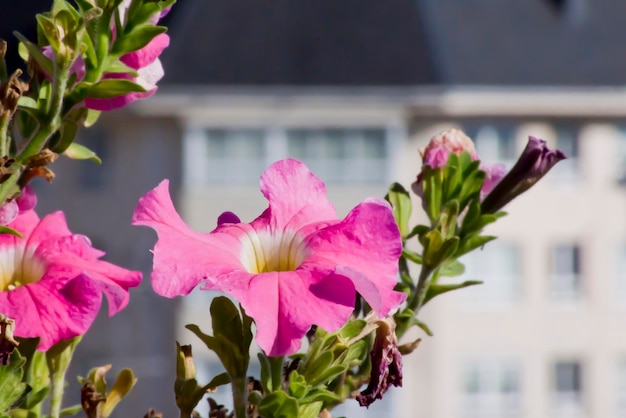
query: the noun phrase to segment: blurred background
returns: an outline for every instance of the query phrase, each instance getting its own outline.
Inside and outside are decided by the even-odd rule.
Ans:
[[[482,279],[486,284],[435,300],[424,309],[422,318],[434,331],[405,362],[403,389],[393,389],[367,412],[351,400],[334,416],[412,418],[626,418],[626,64],[626,2],[619,0],[180,0],[166,19],[172,41],[162,58],[166,74],[155,97],[103,116],[97,127],[82,132],[80,142],[97,152],[104,164],[60,160],[51,167],[58,175],[52,185],[37,184],[40,214],[64,209],[72,230],[88,235],[109,261],[146,272],[144,285],[131,291],[131,304],[115,318],[100,317],[79,346],[72,374],[86,375],[89,367],[113,362],[115,371],[131,366],[141,379],[117,415],[140,418],[150,406],[176,417],[172,388],[174,377],[174,340],[193,344],[200,377],[206,380],[221,371],[219,363],[182,326],[190,321],[208,329],[208,294],[194,293],[190,298],[169,300],[153,295],[149,282],[150,252],[157,236],[149,229],[128,226],[138,198],[165,178],[169,178],[172,195],[185,220],[198,230],[210,232],[222,210],[234,210],[245,222],[253,219],[267,206],[258,189],[258,177],[269,163],[288,156],[302,159],[326,184],[341,216],[366,196],[383,196],[390,182],[399,181],[408,187],[420,169],[419,150],[434,133],[454,127],[463,128],[475,141],[483,161],[513,164],[530,135],[543,138],[569,155],[532,191],[507,208],[509,214],[491,232],[501,238],[466,259],[465,278]],[[49,8],[49,0],[1,1],[0,36],[13,42],[12,29],[33,36],[34,13]],[[217,392],[216,396],[228,405],[229,393]]]

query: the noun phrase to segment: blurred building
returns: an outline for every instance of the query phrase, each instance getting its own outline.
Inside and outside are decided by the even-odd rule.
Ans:
[[[136,199],[167,176],[178,208],[194,229],[210,231],[221,211],[234,210],[246,222],[257,216],[267,206],[258,189],[258,177],[269,163],[288,156],[301,159],[327,183],[329,195],[341,216],[366,196],[383,196],[391,180],[410,185],[420,168],[417,150],[437,131],[460,126],[473,137],[484,161],[512,164],[530,134],[544,138],[570,156],[537,187],[506,209],[511,213],[492,230],[501,239],[466,259],[466,278],[483,279],[486,284],[435,300],[422,311],[436,337],[426,337],[417,351],[405,360],[405,388],[391,391],[384,401],[364,411],[353,402],[343,409],[347,417],[432,418],[605,418],[626,416],[626,228],[626,89],[626,57],[623,53],[625,3],[608,0],[568,0],[557,2],[534,0],[438,0],[359,0],[302,2],[278,0],[271,3],[236,0],[182,0],[170,21],[171,45],[162,58],[167,74],[156,97],[104,117],[99,127],[84,132],[84,143],[103,156],[104,166],[95,168],[88,162],[58,163],[58,180],[50,187],[41,187],[41,208],[67,210],[70,227],[90,236],[116,263],[148,271],[154,234],[147,230],[127,227]],[[131,295],[131,305],[112,321],[102,318],[86,338],[83,356],[132,367],[143,380],[125,410],[130,417],[154,405],[172,415],[173,399],[164,399],[173,382],[173,339],[193,343],[200,374],[207,379],[220,367],[181,325],[192,322],[208,329],[208,294],[195,293],[187,299],[170,301],[153,296],[147,284]]]

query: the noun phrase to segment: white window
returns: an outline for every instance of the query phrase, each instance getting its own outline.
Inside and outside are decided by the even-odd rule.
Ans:
[[[508,308],[521,299],[522,287],[522,276],[519,247],[512,243],[498,240],[487,244],[483,249],[476,250],[462,257],[460,261],[465,265],[465,273],[459,278],[453,278],[457,280],[480,280],[484,283],[457,291],[457,296],[461,298],[463,307],[471,309],[495,309]]]
[[[387,137],[386,130],[382,128],[319,128],[285,129],[281,128],[261,129],[212,129],[190,128],[185,135],[185,180],[187,184],[201,185],[214,184],[255,184],[266,167],[273,162],[288,157],[295,158],[305,162],[312,171],[326,182],[338,184],[370,183],[383,183],[387,181]]]
[[[552,251],[551,263],[550,286],[550,297],[554,300],[568,302],[576,302],[582,297],[581,253],[580,247],[576,245],[566,244],[559,244],[554,247]]]
[[[553,180],[563,183],[575,182],[579,179],[580,175],[579,146],[578,130],[575,126],[565,125],[560,125],[555,128],[557,136],[555,148],[560,150],[568,157],[561,161],[553,167],[549,175]]]
[[[520,367],[517,361],[493,358],[466,361],[462,368],[460,404],[460,418],[516,418],[522,416],[521,399],[521,378]]]
[[[583,386],[582,365],[579,361],[564,360],[553,363],[552,378],[552,397],[551,402],[552,416],[556,418],[576,418],[585,416],[583,393]]]
[[[319,174],[325,181],[333,183],[359,183],[384,182],[386,178],[386,163],[387,159],[385,135],[385,131],[381,129],[293,129],[287,131],[288,147],[288,156],[304,161],[312,171]]]
[[[477,152],[481,160],[490,163],[501,163],[506,165],[508,170],[511,168],[519,156],[516,141],[515,130],[511,125],[497,124],[481,124],[468,126],[466,132],[473,140],[475,144]]]

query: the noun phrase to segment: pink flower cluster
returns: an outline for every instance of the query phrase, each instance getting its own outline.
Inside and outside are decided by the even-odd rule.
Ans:
[[[210,233],[199,233],[191,230],[176,213],[168,192],[168,182],[164,181],[141,199],[133,217],[133,224],[151,226],[160,236],[155,246],[152,285],[157,294],[169,297],[188,294],[201,282],[204,289],[221,291],[233,296],[256,322],[258,345],[270,356],[290,355],[297,351],[306,332],[315,324],[330,332],[335,331],[345,324],[354,309],[357,291],[380,317],[386,316],[403,302],[406,295],[393,289],[397,283],[398,259],[402,250],[401,238],[389,204],[381,199],[368,199],[359,204],[342,220],[338,219],[334,208],[326,197],[324,183],[312,174],[304,164],[296,160],[288,159],[273,163],[261,176],[261,191],[269,202],[269,207],[251,223],[242,223],[236,215],[228,213],[222,215],[218,227]]]

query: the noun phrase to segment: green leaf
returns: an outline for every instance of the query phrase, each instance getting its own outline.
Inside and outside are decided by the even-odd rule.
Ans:
[[[326,389],[316,388],[311,391],[307,396],[299,400],[299,404],[307,404],[317,402],[322,402],[326,404],[331,403],[336,403],[341,401],[341,397],[338,395]]]
[[[413,318],[413,324],[417,326],[422,330],[429,336],[433,336],[434,335],[426,323],[422,321],[417,319],[418,318]]]
[[[101,164],[100,158],[92,151],[88,148],[80,144],[76,143],[72,143],[64,152],[64,155],[72,159],[82,160],[89,159],[97,163],[97,164]]]
[[[315,358],[307,365],[306,369],[303,373],[304,377],[306,378],[307,382],[311,383],[315,380],[316,376],[318,376],[331,366],[334,360],[334,354],[330,351],[325,351]]]
[[[38,65],[42,68],[44,72],[50,75],[54,74],[53,62],[42,53],[39,46],[31,42],[24,36],[20,33],[16,31],[12,33],[18,38],[21,43],[26,49],[28,53],[28,56],[35,60]],[[25,62],[28,59],[23,56],[23,51],[21,51],[20,55]]]
[[[23,109],[29,109],[40,110],[36,101],[30,97],[26,96],[21,96],[18,100],[18,106]]]
[[[53,137],[53,138],[50,142],[50,149],[54,152],[59,153],[63,153],[69,148],[76,137],[78,130],[78,124],[73,120],[64,120],[58,132],[58,136]]]
[[[435,223],[439,218],[440,214],[440,209],[442,202],[442,185],[443,169],[441,168],[433,169],[427,166],[425,166],[422,171],[423,177],[422,185],[425,204],[425,209],[431,223]]]
[[[322,384],[324,384],[332,380],[340,375],[346,371],[348,366],[347,364],[339,364],[327,368],[316,375],[309,382],[312,386],[316,386]]]
[[[304,397],[308,393],[311,387],[308,383],[307,385],[306,379],[295,370],[293,370],[289,376],[289,393],[293,396],[298,399]]]
[[[26,362],[25,358],[22,358],[17,350],[14,350],[9,359],[9,364],[5,365],[0,365],[0,413],[9,409],[13,404],[19,400],[27,389],[27,384],[22,382],[23,373],[24,373],[23,367]]]
[[[349,320],[344,326],[343,326],[339,332],[339,334],[344,341],[348,341],[358,336],[363,330],[367,326],[367,322],[362,319]]]
[[[70,416],[76,415],[78,412],[82,411],[82,405],[78,404],[70,407],[65,408],[60,411],[60,415],[61,417]]]
[[[423,263],[425,265],[433,268],[437,266],[441,261],[440,254],[442,251],[442,247],[444,244],[443,238],[439,230],[434,229],[425,235]]]
[[[313,402],[305,405],[301,405],[299,408],[297,418],[317,418],[323,406],[323,402]]]
[[[454,261],[446,263],[440,271],[440,276],[454,277],[463,274],[465,271],[465,267],[462,263],[455,259]]]
[[[299,404],[296,398],[288,396],[284,391],[277,391],[265,396],[258,406],[258,411],[263,418],[291,418],[298,417]]]
[[[431,284],[428,289],[424,301],[424,305],[429,301],[435,297],[447,292],[471,286],[478,285],[484,283],[481,281],[474,281],[466,281],[461,283],[455,284]]]
[[[428,226],[424,225],[416,225],[407,236],[406,239],[408,239],[418,235],[420,236],[428,232],[430,229]]]
[[[404,238],[408,236],[409,230],[408,224],[412,211],[412,205],[409,193],[403,186],[398,183],[393,183],[390,187],[389,191],[385,197],[386,200],[391,204],[394,217],[399,228],[401,236]]]
[[[403,248],[402,251],[402,256],[416,264],[420,264],[420,266],[423,262],[422,256],[419,254],[413,251]]]
[[[220,296],[213,299],[210,306],[210,311],[212,320],[213,332],[214,336],[222,336],[236,345],[240,347],[243,339],[242,330],[242,323],[238,309],[230,299],[224,296]]]
[[[84,126],[87,128],[91,127],[92,125],[96,123],[100,116],[102,112],[100,111],[95,110],[91,109],[88,109],[86,117],[84,122]]]
[[[224,372],[224,373],[219,374],[212,379],[211,380],[206,386],[208,387],[207,389],[213,390],[220,386],[228,384],[231,382],[230,375],[229,377],[228,373]]]
[[[104,79],[90,86],[89,83],[83,82],[76,88],[85,89],[85,96],[90,98],[103,99],[107,99],[119,96],[133,92],[145,92],[146,90],[141,86],[129,80],[123,79]]]
[[[498,237],[494,236],[480,236],[476,234],[472,234],[462,240],[455,254],[456,257],[459,257],[472,251],[480,247],[482,247],[489,242],[494,240]]]

